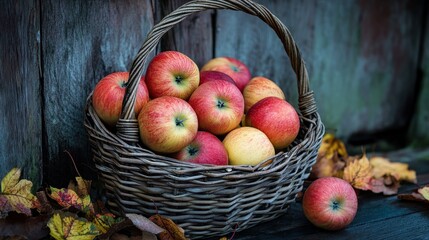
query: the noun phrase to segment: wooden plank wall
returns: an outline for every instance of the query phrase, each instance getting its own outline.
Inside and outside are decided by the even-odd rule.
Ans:
[[[81,174],[88,178],[94,177],[86,133],[83,126],[84,108],[87,96],[101,77],[111,72],[128,70],[132,61],[146,34],[156,21],[188,0],[133,1],[129,0],[61,1],[49,0],[17,1],[7,0],[0,14],[1,26],[0,45],[0,110],[3,114],[0,118],[0,177],[12,167],[17,166],[23,168],[26,177],[37,183],[45,183],[63,187],[77,173],[66,151],[70,152]],[[368,0],[333,1],[299,0],[259,0],[289,27],[302,52],[310,74],[311,88],[315,91],[319,109],[327,128],[346,140],[359,143],[386,138],[391,143],[392,136],[402,139],[411,138],[427,139],[428,113],[425,107],[428,90],[428,50],[419,55],[425,45],[421,39],[428,39],[425,21],[428,9],[424,0],[397,0],[376,2]],[[163,39],[158,50],[179,50],[190,56],[201,66],[213,56],[229,56],[238,58],[248,65],[253,75],[265,75],[280,84],[293,104],[297,102],[296,81],[280,42],[271,29],[255,17],[239,12],[223,11],[208,11],[193,15],[172,29]],[[422,62],[423,74],[417,74]],[[403,140],[393,146],[410,142]]]

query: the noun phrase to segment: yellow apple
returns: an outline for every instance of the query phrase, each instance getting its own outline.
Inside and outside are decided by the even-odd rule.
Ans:
[[[256,103],[264,98],[273,96],[285,100],[285,95],[281,88],[273,81],[267,78],[260,76],[251,79],[249,83],[244,87],[243,94],[245,102],[245,113]]]

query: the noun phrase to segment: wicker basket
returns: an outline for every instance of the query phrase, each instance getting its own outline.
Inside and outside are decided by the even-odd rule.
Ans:
[[[123,104],[122,115],[115,132],[108,130],[97,116],[92,106],[91,98],[92,94],[88,97],[85,118],[85,123],[99,176],[105,186],[111,211],[117,214],[137,213],[149,216],[157,213],[171,218],[183,228],[188,237],[193,239],[225,235],[235,230],[240,231],[277,217],[286,212],[290,203],[295,201],[296,194],[302,190],[304,180],[308,177],[312,166],[315,162],[318,148],[324,133],[324,127],[317,112],[313,94],[310,90],[306,67],[301,57],[299,50],[287,28],[266,7],[248,0],[201,0],[188,2],[167,16],[153,27],[133,63],[130,73],[130,78]],[[133,112],[137,86],[149,53],[153,51],[163,35],[176,24],[191,14],[209,9],[226,9],[242,11],[260,18],[274,30],[283,44],[297,77],[299,96],[299,113],[301,121],[301,128],[298,137],[288,148],[257,166],[212,166],[187,163],[156,154],[145,148],[140,142],[136,117]]]

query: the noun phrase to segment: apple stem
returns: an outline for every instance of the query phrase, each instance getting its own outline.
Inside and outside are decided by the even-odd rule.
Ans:
[[[121,86],[121,88],[126,88],[128,86],[128,82],[126,81],[122,81]]]
[[[180,126],[183,127],[184,125],[183,121],[184,123],[184,120],[180,119],[175,119],[175,122],[176,126]]]
[[[175,81],[177,84],[181,84],[183,80],[183,77],[179,75],[175,76]]]
[[[225,103],[222,101],[218,100],[217,102],[217,106],[218,108],[222,108],[225,107]]]
[[[189,146],[188,151],[191,156],[193,156],[199,151],[197,149],[193,147],[190,147]]]
[[[340,207],[340,202],[336,200],[334,200],[331,204],[331,208],[334,210],[338,210]]]

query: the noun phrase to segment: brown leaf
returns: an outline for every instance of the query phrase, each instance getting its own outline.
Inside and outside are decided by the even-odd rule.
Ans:
[[[382,193],[385,195],[393,195],[397,193],[400,186],[399,181],[389,176],[386,176],[388,177],[374,179],[376,178],[371,179],[370,184],[370,190],[375,193]]]
[[[371,188],[371,184],[370,184],[372,177],[371,166],[368,159],[365,154],[360,158],[351,160],[345,168],[344,171],[343,179],[347,181],[355,188],[363,190],[370,190]]]
[[[321,147],[319,148],[316,163],[313,165],[310,177],[314,179],[317,178],[333,176],[341,178],[343,174],[343,170],[345,166],[345,159],[348,155],[344,144],[341,140],[337,139],[333,134],[326,134],[322,141]]]
[[[49,230],[45,227],[49,219],[49,215],[43,215],[35,217],[27,217],[23,215],[15,215],[11,214],[6,218],[0,220],[0,236],[18,236],[23,237],[26,239],[45,239],[49,234]]]
[[[390,176],[394,177],[398,181],[407,181],[412,183],[416,183],[416,172],[408,169],[408,164],[404,163],[396,162],[390,162],[388,158],[377,157],[371,157],[369,161],[372,167],[372,174],[374,178],[381,178],[385,176]]]
[[[187,239],[184,234],[184,230],[180,227],[175,224],[171,219],[164,217],[158,214],[151,216],[149,219],[160,227],[166,230],[166,231],[160,233],[158,236],[160,240],[187,240]]]
[[[90,194],[91,185],[92,181],[83,179],[82,177],[76,177],[75,180],[77,182],[71,181],[69,182],[68,189],[72,190],[78,194],[78,196],[83,197]]]
[[[429,194],[428,196],[429,190],[429,185],[426,185],[422,187],[413,191],[413,192],[406,194],[399,194],[398,197],[399,199],[404,200],[411,201],[415,201],[429,203]]]

